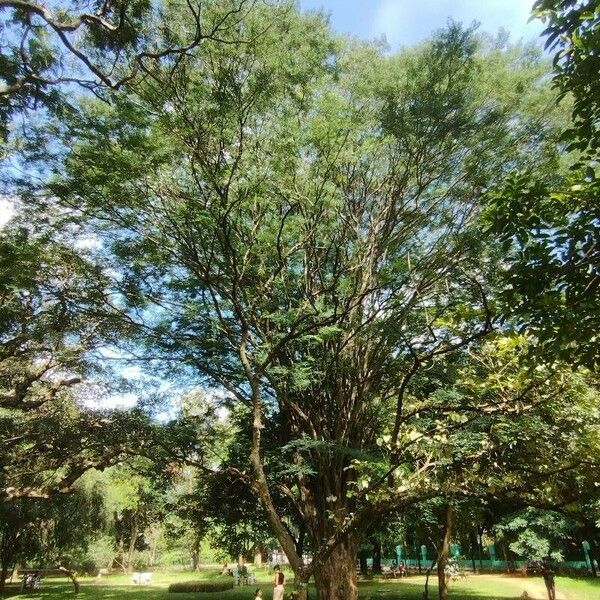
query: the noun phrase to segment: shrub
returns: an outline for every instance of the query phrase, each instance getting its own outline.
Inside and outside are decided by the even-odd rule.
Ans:
[[[220,581],[195,581],[175,583],[171,584],[168,589],[169,592],[221,592],[233,589],[234,583],[233,579],[224,579]]]

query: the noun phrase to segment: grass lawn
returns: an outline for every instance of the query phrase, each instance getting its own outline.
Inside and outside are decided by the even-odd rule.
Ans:
[[[252,600],[255,587],[263,588],[265,600],[272,599],[272,587],[270,583],[270,572],[259,573],[259,585],[236,588],[232,591],[206,594],[192,593],[168,593],[167,588],[170,583],[208,578],[215,573],[210,571],[197,573],[174,572],[170,573],[153,573],[151,586],[135,586],[131,584],[131,577],[123,575],[105,577],[100,580],[81,578],[81,594],[77,597],[86,600],[187,600]],[[451,584],[450,597],[456,600],[516,600],[521,598],[524,590],[528,591],[529,597],[541,600],[545,599],[543,583],[538,579],[492,575],[471,575]],[[422,600],[424,577],[415,576],[398,581],[374,581],[359,583],[361,600]],[[566,600],[600,600],[600,580],[561,578],[557,579],[557,597]],[[45,580],[40,590],[19,593],[18,587],[9,588],[11,598],[23,600],[54,600],[73,596],[72,586],[62,580]],[[434,579],[430,583],[430,599],[435,600],[437,591]],[[314,591],[308,596],[314,598]]]
[[[563,577],[558,577],[556,580],[556,587],[557,591],[561,591],[571,600],[600,600],[600,578],[596,578],[595,580],[587,579],[579,579]]]

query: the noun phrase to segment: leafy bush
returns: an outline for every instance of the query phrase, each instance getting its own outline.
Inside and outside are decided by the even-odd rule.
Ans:
[[[195,581],[175,583],[171,584],[168,589],[169,592],[223,592],[234,588],[234,580],[230,578],[224,579],[217,581]]]
[[[136,551],[136,552],[132,560],[132,566],[135,571],[146,571],[151,565],[151,557],[149,552],[145,551]]]

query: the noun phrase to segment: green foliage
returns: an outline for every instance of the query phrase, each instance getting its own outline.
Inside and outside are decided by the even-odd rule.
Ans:
[[[527,559],[538,560],[549,557],[557,561],[564,560],[564,548],[568,531],[572,526],[564,516],[556,512],[539,510],[531,508],[527,508],[503,519],[496,527],[496,531],[507,539],[510,549],[519,556]]]
[[[600,68],[600,13],[597,1],[540,0],[534,4],[534,14],[546,22],[547,47],[557,50],[554,63],[554,83],[560,94],[559,99],[573,98],[572,121],[560,137],[561,149],[567,151],[572,173],[558,181],[536,178],[527,172],[514,172],[500,191],[490,195],[488,222],[491,232],[502,240],[507,257],[503,309],[506,320],[515,322],[538,339],[537,353],[551,360],[557,357],[575,366],[582,365],[595,369],[600,362],[600,347],[598,343],[600,280],[597,266],[600,261],[600,187],[596,173],[600,147],[598,124],[600,120],[600,91],[597,73]]]
[[[597,75],[600,70],[600,57],[598,53],[600,46],[600,6],[596,0],[538,0],[533,6],[533,14],[545,22],[546,48],[556,51],[554,60],[555,70],[555,83],[562,97],[571,94],[573,98],[572,127],[564,132],[563,139],[569,143],[569,149],[580,151],[583,155],[579,165],[584,164],[586,160],[596,160],[600,151],[600,84]]]
[[[532,181],[528,173],[511,176],[502,191],[490,197],[490,231],[503,242],[507,259],[505,275],[507,287],[502,297],[505,317],[508,322],[515,322],[536,337],[539,351],[550,357],[555,356],[576,366],[585,365],[593,369],[600,361],[600,349],[597,332],[600,325],[600,315],[597,309],[600,283],[596,267],[600,258],[598,239],[600,216],[600,188],[596,181],[588,182],[572,177],[570,188],[559,190],[539,181]]]

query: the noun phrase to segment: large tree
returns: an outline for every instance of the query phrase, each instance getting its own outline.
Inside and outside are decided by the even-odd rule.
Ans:
[[[447,355],[468,347],[494,330],[493,275],[498,256],[476,228],[481,195],[516,165],[543,171],[556,166],[545,141],[552,136],[551,96],[543,83],[544,65],[532,49],[479,46],[473,33],[454,24],[423,46],[390,57],[377,47],[344,43],[332,37],[321,15],[303,16],[286,6],[256,9],[228,33],[230,43],[207,43],[113,98],[113,107],[87,102],[61,126],[70,149],[49,188],[51,203],[57,199],[103,240],[102,248],[124,316],[138,327],[135,351],[144,343],[154,369],[160,358],[197,382],[221,386],[246,409],[251,437],[247,478],[293,568],[300,588],[314,575],[319,599],[356,599],[356,530],[388,511],[461,489],[473,463],[490,449],[482,440],[496,415],[513,410],[518,397],[482,402],[475,398],[432,396],[433,389],[413,384]],[[305,565],[273,499],[274,486],[293,501],[308,531],[313,562]],[[286,479],[269,478],[261,441],[266,420],[277,419]],[[481,430],[465,444],[459,433],[482,417]]]

